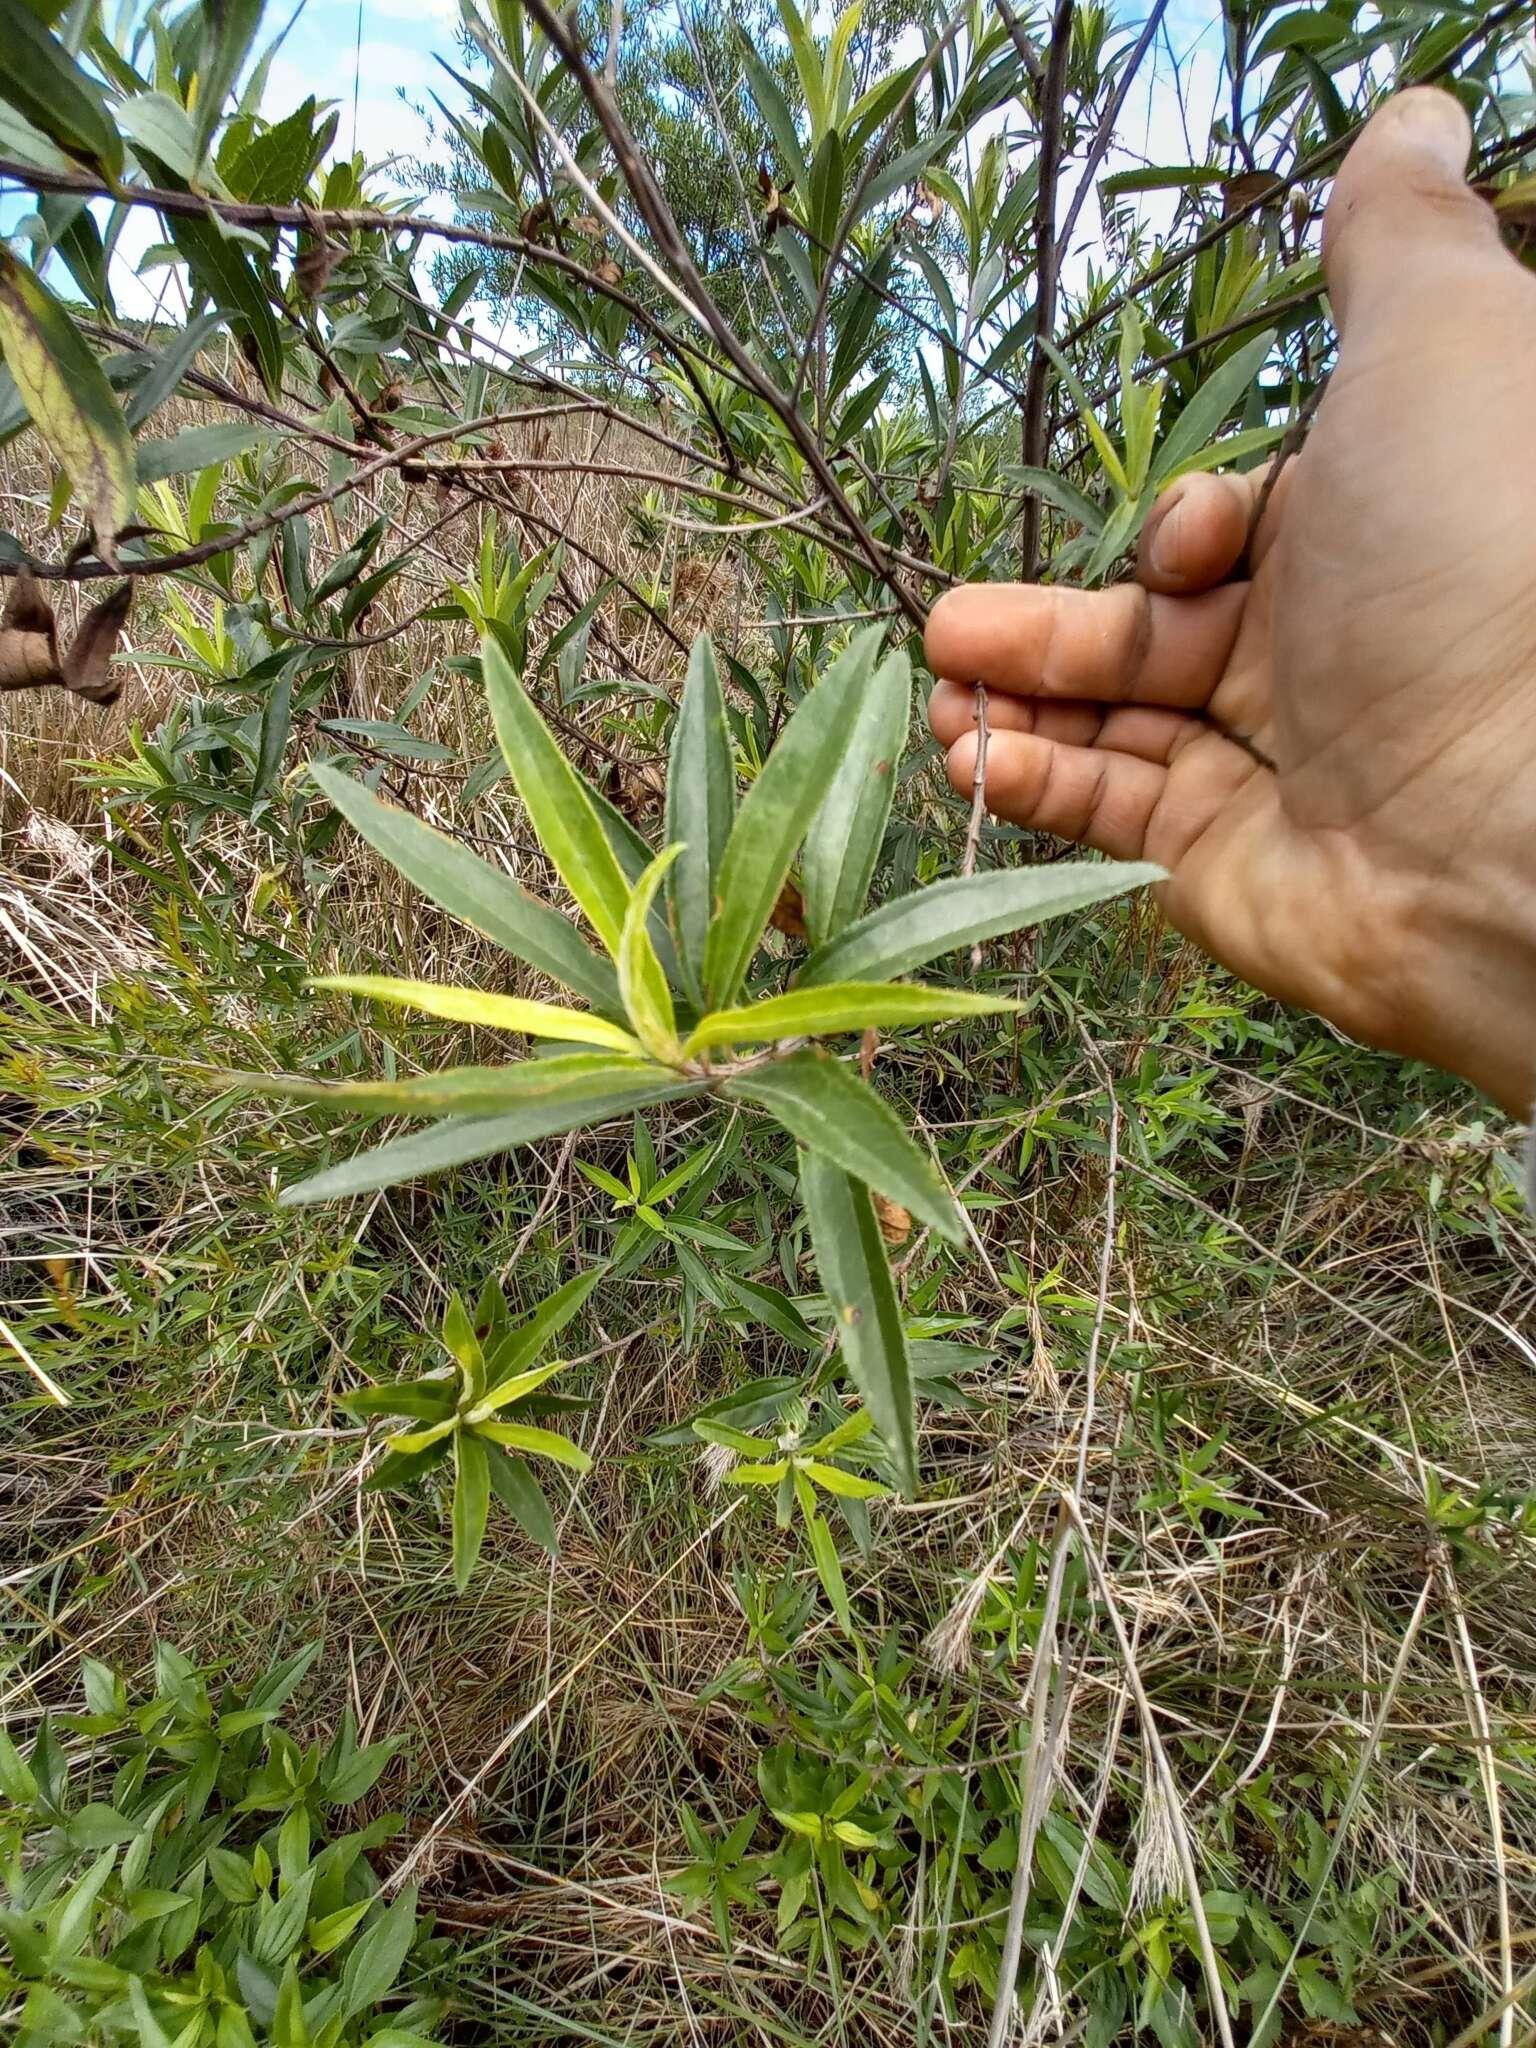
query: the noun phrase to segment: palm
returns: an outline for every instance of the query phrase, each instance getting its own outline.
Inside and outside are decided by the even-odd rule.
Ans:
[[[1013,585],[954,591],[934,611],[927,640],[938,684],[929,711],[956,786],[968,791],[974,772],[974,681],[989,684],[988,805],[1014,821],[1169,868],[1163,906],[1175,924],[1245,978],[1382,1046],[1446,1059],[1426,1014],[1423,951],[1476,921],[1479,886],[1529,890],[1529,818],[1536,799],[1536,723],[1531,716],[1536,610],[1528,537],[1536,525],[1536,281],[1503,253],[1490,213],[1456,181],[1442,179],[1416,252],[1378,214],[1427,206],[1424,166],[1398,160],[1417,129],[1460,120],[1435,94],[1412,96],[1341,171],[1329,215],[1329,282],[1346,329],[1339,364],[1304,452],[1283,469],[1248,547],[1260,478],[1196,476],[1174,487],[1147,524],[1136,583],[1093,594]],[[1497,1089],[1492,1064],[1459,1067]],[[1246,554],[1252,580],[1229,580]]]

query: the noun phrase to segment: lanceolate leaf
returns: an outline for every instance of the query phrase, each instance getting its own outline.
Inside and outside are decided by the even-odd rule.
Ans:
[[[726,1081],[724,1093],[768,1110],[803,1147],[835,1164],[899,1203],[948,1238],[963,1243],[964,1231],[953,1196],[889,1107],[851,1071],[827,1056],[808,1050]]]
[[[116,567],[116,535],[132,521],[136,507],[135,457],[130,433],[103,369],[63,306],[33,272],[0,246],[0,342],[7,365],[35,426],[68,478],[93,529],[97,553],[107,565]]]
[[[168,223],[173,243],[188,265],[197,288],[243,333],[253,346],[269,397],[280,396],[283,364],[282,333],[262,279],[244,251],[207,221],[174,216]]]
[[[118,132],[98,87],[81,70],[27,0],[0,0],[0,45],[6,53],[0,67],[0,96],[46,135],[76,157],[97,163],[114,179],[123,171],[123,151]]]
[[[917,1436],[914,1390],[901,1313],[873,1205],[867,1190],[829,1161],[805,1151],[801,1158],[801,1184],[823,1288],[833,1308],[834,1324],[843,1359],[885,1442],[900,1488],[910,1496],[917,1489]]]
[[[588,1044],[639,1057],[643,1050],[637,1039],[620,1027],[591,1013],[457,986],[375,975],[316,976],[310,986],[361,996],[444,1019],[543,1038]]]
[[[547,1501],[524,1461],[508,1455],[496,1445],[486,1445],[490,1483],[495,1494],[527,1534],[552,1557],[558,1552],[558,1534]]]
[[[710,639],[702,633],[694,642],[687,677],[673,731],[667,783],[665,819],[666,839],[683,847],[669,878],[669,892],[684,973],[696,984],[701,969],[719,869],[735,815],[734,761],[718,673]]]
[[[487,1446],[471,1433],[461,1430],[455,1441],[456,1478],[452,1513],[454,1587],[461,1593],[466,1589],[484,1540],[488,1512],[490,1483]]]
[[[649,1061],[608,1053],[575,1053],[519,1061],[503,1066],[456,1066],[398,1081],[331,1082],[300,1076],[247,1077],[254,1092],[272,1093],[345,1111],[374,1115],[493,1115],[522,1104],[582,1099],[595,1088],[646,1086],[653,1080],[668,1081],[675,1077]]]
[[[721,865],[717,891],[718,903],[706,942],[704,982],[707,999],[718,1008],[728,1005],[739,992],[792,860],[835,775],[856,705],[860,702],[880,644],[881,628],[871,626],[860,633],[792,714],[758,778],[742,803]]]
[[[508,1378],[524,1371],[552,1338],[572,1320],[607,1269],[601,1265],[566,1282],[509,1331],[488,1360],[488,1384],[493,1390]]]
[[[807,1517],[806,1526],[818,1574],[829,1601],[845,1634],[852,1640],[856,1640],[848,1595],[835,1544],[829,1526],[818,1512]]]
[[[801,866],[807,930],[813,944],[819,944],[852,922],[863,911],[888,822],[910,717],[911,673],[909,658],[900,650],[886,657],[872,677],[830,788],[807,833]]]
[[[803,988],[736,1009],[705,1015],[682,1047],[686,1058],[713,1046],[770,1042],[785,1038],[857,1032],[872,1028],[897,1028],[1023,1009],[1024,1005],[1010,998],[976,995],[963,991],[897,983],[865,982]]]
[[[513,1423],[487,1422],[479,1426],[480,1433],[494,1444],[549,1458],[581,1472],[590,1469],[591,1458],[585,1450],[557,1432],[536,1426]]]
[[[609,953],[616,956],[631,892],[597,814],[578,777],[526,693],[494,634],[482,642],[482,672],[497,734],[510,773],[540,841],[564,883],[588,917]]]
[[[1277,336],[1273,330],[1262,333],[1219,366],[1190,399],[1154,456],[1151,472],[1153,484],[1162,485],[1211,441],[1233,408],[1243,398],[1274,347]]]
[[[622,1000],[637,1037],[654,1059],[675,1062],[680,1053],[671,993],[648,928],[651,907],[665,875],[681,849],[670,845],[653,860],[635,884],[623,922],[617,959]]]
[[[368,843],[433,902],[608,1013],[620,1012],[617,977],[610,963],[593,952],[565,919],[465,846],[373,795],[362,783],[323,763],[311,763],[310,773],[319,788]]]
[[[456,1400],[455,1382],[450,1378],[383,1383],[357,1389],[341,1397],[340,1405],[350,1413],[359,1417],[381,1415],[402,1416],[425,1421],[441,1420],[452,1411]]]
[[[278,1199],[283,1206],[330,1199],[372,1190],[501,1153],[574,1128],[598,1124],[631,1110],[697,1093],[697,1085],[670,1077],[658,1082],[595,1079],[590,1090],[533,1098],[500,1116],[457,1116],[370,1150],[284,1190]]]
[[[815,951],[798,977],[800,989],[847,981],[884,981],[909,972],[946,953],[1102,901],[1129,888],[1166,879],[1165,871],[1151,863],[1065,862],[1019,869],[1000,870],[939,882],[882,906]]]

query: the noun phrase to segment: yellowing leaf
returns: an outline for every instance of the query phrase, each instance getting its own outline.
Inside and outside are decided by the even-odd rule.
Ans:
[[[641,1052],[639,1041],[619,1026],[589,1012],[462,987],[386,976],[343,975],[313,978],[311,986],[363,996],[444,1019],[545,1038],[588,1044],[633,1055]]]
[[[35,274],[0,246],[0,346],[31,419],[68,478],[93,528],[97,554],[110,567],[117,567],[115,537],[135,517],[137,488],[134,450],[128,427],[100,364],[64,308]]]
[[[673,843],[654,858],[637,880],[623,922],[616,959],[621,995],[627,1015],[645,1051],[659,1061],[674,1062],[681,1056],[671,994],[648,928],[651,905],[670,865],[684,849]]]

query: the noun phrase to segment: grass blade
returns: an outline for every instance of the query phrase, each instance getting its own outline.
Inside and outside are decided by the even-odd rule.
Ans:
[[[611,955],[616,955],[631,892],[606,833],[580,779],[527,694],[494,634],[482,641],[482,673],[497,735],[506,764],[542,847]]]
[[[912,971],[943,954],[1106,899],[1129,888],[1166,879],[1165,871],[1153,863],[1078,861],[954,877],[882,906],[812,953],[798,977],[800,989],[848,981],[883,982]]]
[[[726,1096],[765,1108],[807,1150],[825,1158],[901,1205],[952,1241],[963,1242],[966,1234],[954,1199],[933,1165],[925,1158],[892,1110],[846,1067],[819,1052],[805,1051],[725,1082]]]
[[[686,978],[698,989],[718,875],[736,812],[735,767],[722,693],[712,645],[707,634],[700,634],[694,643],[672,737],[666,794],[665,837],[683,847],[668,883],[678,947]]]
[[[900,1489],[910,1497],[917,1491],[917,1434],[914,1386],[899,1303],[869,1192],[832,1162],[806,1150],[801,1156],[801,1185],[822,1284],[834,1311],[834,1323],[843,1360],[885,1443]]]
[[[323,763],[310,763],[310,773],[316,784],[359,834],[401,874],[440,907],[505,948],[510,953],[584,997],[598,1009],[611,1014],[620,1012],[617,978],[611,965],[591,950],[567,921],[465,846],[375,796],[362,783]]]
[[[836,775],[847,733],[879,648],[882,629],[870,626],[862,631],[794,711],[740,809],[720,866],[716,908],[705,946],[704,981],[706,997],[715,1008],[729,1006],[739,991],[797,849]]]
[[[740,1008],[705,1015],[682,1047],[685,1059],[713,1046],[771,1042],[783,1038],[859,1032],[872,1028],[895,1028],[1022,1010],[1027,1006],[1013,999],[917,985],[862,982],[804,988]]]
[[[807,833],[802,861],[802,882],[807,930],[813,944],[822,944],[863,912],[890,815],[900,759],[906,743],[911,707],[911,665],[905,652],[892,652],[875,671],[830,788]]]

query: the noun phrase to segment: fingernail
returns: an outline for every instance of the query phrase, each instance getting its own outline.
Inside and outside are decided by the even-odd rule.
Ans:
[[[1154,530],[1150,545],[1150,561],[1155,572],[1171,579],[1181,576],[1182,548],[1181,539],[1184,510],[1183,502],[1179,499],[1168,509]]]

